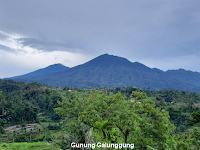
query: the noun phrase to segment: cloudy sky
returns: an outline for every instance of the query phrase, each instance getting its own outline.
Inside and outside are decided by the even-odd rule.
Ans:
[[[186,0],[170,0],[166,1],[160,0],[144,0],[140,1],[128,0],[124,1],[120,0],[78,0],[74,1],[70,0],[33,0],[35,1],[19,0],[16,1],[10,0],[0,2],[0,78],[10,77],[27,73],[57,63],[61,63],[66,66],[71,67],[84,63],[102,54],[107,53],[113,55],[124,57],[133,62],[140,62],[151,68],[155,67],[165,71],[169,69],[177,69],[182,68],[188,70],[196,71],[200,72],[200,0],[194,0],[190,1]]]

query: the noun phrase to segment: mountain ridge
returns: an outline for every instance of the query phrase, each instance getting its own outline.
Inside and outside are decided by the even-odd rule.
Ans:
[[[68,67],[67,67],[59,63],[55,64],[48,66],[44,68],[42,68],[32,72],[26,74],[13,77],[10,78],[26,77],[31,77],[43,75],[47,75],[53,73],[54,73],[68,69],[70,68]]]
[[[159,69],[147,67],[147,66],[138,62],[130,62],[128,59],[116,56],[105,54],[103,54],[85,63],[71,68],[62,66],[60,70],[56,70],[56,66],[53,70],[52,65],[45,68],[50,68],[51,72],[47,74],[41,74],[43,73],[37,74],[38,70],[34,71],[37,72],[33,75],[34,72],[26,74],[21,76],[9,78],[11,79],[29,82],[37,82],[48,85],[53,86],[63,86],[85,88],[115,87],[119,86],[120,87],[133,86],[141,88],[148,87],[155,89],[169,88],[183,90],[188,90],[197,92],[199,90],[200,80],[200,73],[196,72],[189,71],[183,70],[175,70],[163,71]]]

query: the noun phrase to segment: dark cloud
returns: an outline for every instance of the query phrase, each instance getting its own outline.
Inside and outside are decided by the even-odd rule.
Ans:
[[[194,69],[195,62],[189,60],[199,55],[200,25],[200,1],[196,0],[192,1],[184,0],[171,0],[165,1],[151,0],[137,1],[127,0],[126,2],[119,0],[108,1],[106,0],[96,0],[78,1],[64,0],[56,1],[38,0],[32,1],[22,0],[14,1],[9,0],[1,2],[0,9],[0,31],[11,34],[18,34],[23,37],[16,40],[23,45],[48,52],[58,51],[79,52],[86,55],[91,55],[95,57],[101,54],[106,53],[125,57],[132,61],[144,62],[154,67],[160,67],[159,69],[173,69],[171,67],[180,65],[178,59],[187,59],[187,63],[182,63],[188,68],[190,67]],[[0,39],[7,38],[0,32]],[[163,63],[164,60],[172,60]],[[158,66],[158,64],[163,64],[162,66]]]
[[[28,46],[39,50],[48,51],[76,51],[78,49],[86,49],[87,45],[82,41],[77,40],[79,39],[72,40],[74,39],[62,39],[65,41],[60,41],[45,39],[28,38],[21,38],[16,41],[20,42],[23,46]]]

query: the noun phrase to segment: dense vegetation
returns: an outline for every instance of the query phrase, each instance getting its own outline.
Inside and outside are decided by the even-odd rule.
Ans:
[[[133,94],[140,102],[133,102],[125,100],[123,95],[119,93],[115,95],[116,94],[93,94],[87,99],[82,100],[76,99],[69,101],[62,102],[62,107],[57,109],[58,113],[68,117],[84,123],[89,126],[97,137],[94,140],[96,144],[99,141],[103,142],[118,143],[138,143],[134,145],[136,149],[145,149],[147,145],[150,145],[164,150],[167,140],[173,132],[174,127],[170,122],[168,118],[168,114],[165,110],[155,109],[155,104],[153,98],[147,98],[145,94],[137,92]],[[80,141],[84,143],[92,141]]]
[[[65,116],[65,128],[62,129],[68,133],[69,133],[67,138],[69,142],[85,143],[83,142],[96,143],[99,141],[115,143],[115,142],[119,143],[134,142],[136,149],[146,149],[147,147],[150,149],[200,149],[200,146],[198,142],[200,135],[200,130],[198,127],[199,119],[196,119],[200,116],[199,108],[193,105],[193,103],[200,103],[199,94],[168,89],[164,89],[160,91],[155,91],[148,89],[140,90],[139,88],[127,87],[128,88],[99,89],[91,94],[89,98],[78,98],[70,99],[61,103],[61,107],[56,109],[60,115]],[[142,91],[146,91],[152,97],[149,97]],[[117,94],[109,93],[111,91]],[[153,97],[157,95],[157,99]],[[172,126],[175,125],[176,129]],[[84,134],[86,138],[83,138]],[[119,90],[122,94],[120,95]],[[68,148],[71,146],[66,142],[69,145]]]
[[[115,88],[107,90],[110,92],[116,93],[120,92],[130,99],[131,98],[130,96],[132,92],[133,91],[137,91],[146,93],[148,97],[155,97],[156,99],[156,107],[161,107],[161,108],[166,110],[169,112],[170,120],[176,127],[176,131],[179,132],[183,132],[187,129],[189,128],[189,123],[188,125],[187,121],[190,117],[192,113],[193,112],[198,110],[200,108],[194,105],[200,103],[200,95],[194,92],[184,91],[175,90],[171,89],[154,90],[150,90],[150,88],[146,88],[142,89],[131,87],[123,88],[117,87]]]
[[[33,83],[27,84],[23,82],[15,82],[11,80],[1,80],[0,83],[0,92],[1,90],[0,97],[0,110],[1,119],[5,121],[2,122],[13,123],[17,123],[22,121],[33,122],[37,122],[37,113],[42,113],[49,114],[53,120],[59,119],[59,116],[55,114],[54,110],[53,109],[59,106],[57,102],[62,100],[60,96],[54,91],[47,88],[43,88],[40,84],[36,83]]]
[[[0,80],[0,139],[6,136],[8,141],[0,141],[9,143],[10,145],[3,143],[4,148],[15,146],[10,144],[19,142],[23,144],[23,142],[47,142],[53,145],[46,147],[50,149],[72,149],[71,142],[80,143],[95,143],[99,142],[116,143],[134,143],[135,149],[178,149],[182,150],[189,149],[200,149],[200,145],[198,141],[200,140],[200,111],[199,106],[194,106],[200,103],[200,95],[193,92],[168,89],[156,90],[152,90],[148,88],[141,89],[133,87],[121,88],[123,87],[94,89],[90,90],[65,87],[63,90],[59,88],[53,88],[36,83],[17,82],[10,80]],[[16,123],[21,129],[17,131],[5,132],[4,128]],[[27,132],[26,123],[37,123],[39,124]],[[26,145],[27,148],[32,145]],[[41,147],[45,145],[41,143]]]
[[[119,57],[106,54],[104,54],[86,63],[72,68],[68,68],[61,65],[53,65],[43,69],[38,70],[34,72],[24,75],[16,77],[11,78],[11,79],[19,81],[34,82],[38,82],[42,84],[47,84],[47,85],[64,87],[66,85],[70,87],[87,88],[98,88],[107,87],[111,88],[116,87],[122,87],[133,86],[141,88],[148,87],[152,89],[157,89],[167,88],[183,90],[187,90],[195,92],[199,92],[200,78],[200,73],[196,72],[188,71],[182,69],[176,70],[170,70],[165,72],[161,70],[154,68],[152,69],[140,63],[136,62],[133,63],[124,58]]]
[[[59,129],[61,125],[57,124],[49,124],[52,122],[58,122],[61,117],[55,114],[54,108],[59,107],[57,100],[62,101],[62,99],[58,93],[54,90],[49,89],[37,83],[32,83],[28,84],[24,82],[15,82],[11,80],[0,80],[0,143],[5,142],[9,143],[10,142],[30,142],[47,141],[52,142],[52,131]],[[29,148],[29,143],[27,146],[20,145],[4,145],[4,149],[12,147],[17,149],[17,146],[24,150],[26,146],[28,149],[31,149],[31,144]],[[4,130],[7,126],[16,125],[12,127],[18,129],[17,131],[13,131],[11,128],[9,132],[7,132]],[[35,127],[29,128],[25,125],[29,123],[40,123],[37,125],[33,125]],[[47,147],[51,147],[46,145],[41,146],[42,148]],[[39,149],[40,146],[36,145],[35,149]],[[46,125],[43,123],[48,122]]]

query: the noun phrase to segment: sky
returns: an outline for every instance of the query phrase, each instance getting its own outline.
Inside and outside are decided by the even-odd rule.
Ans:
[[[151,68],[157,68],[165,71],[173,69],[182,69],[200,72],[200,2],[199,0],[194,0],[190,1],[186,0],[170,0],[166,1],[162,0],[144,0],[140,1],[128,0],[124,1],[120,0],[78,0],[74,1],[70,0],[36,0],[32,1],[22,0],[15,1],[11,0],[1,1],[0,8],[0,78],[11,77],[28,73],[53,64],[60,63],[68,67],[73,67],[77,65],[82,64],[96,57],[105,53],[126,58],[132,62],[139,62]]]

